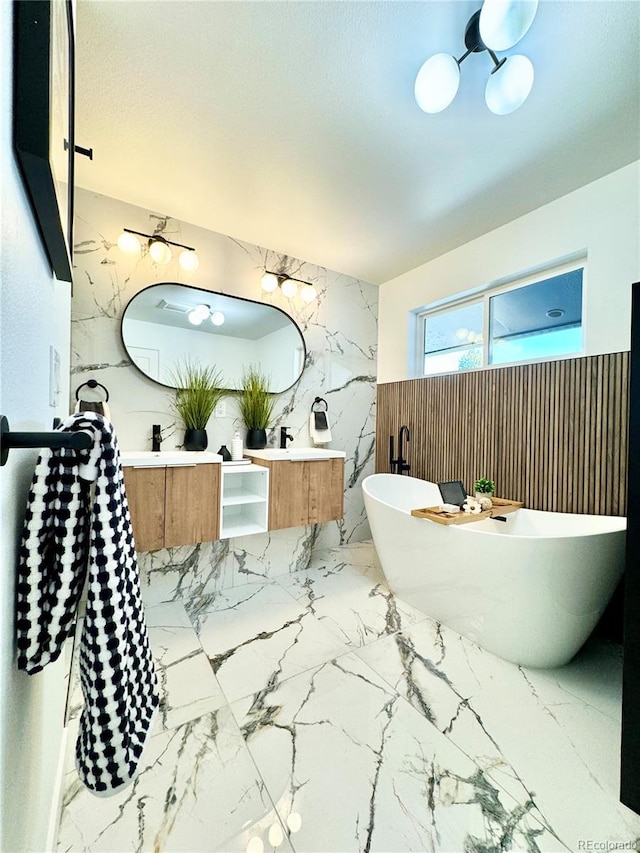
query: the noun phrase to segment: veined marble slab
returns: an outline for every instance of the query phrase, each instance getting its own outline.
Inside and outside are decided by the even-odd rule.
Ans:
[[[159,733],[151,738],[141,765],[141,771],[131,786],[119,794],[108,798],[97,798],[82,786],[74,770],[67,772],[57,850],[61,853],[128,853],[132,851],[148,851],[184,853],[191,851],[219,851],[223,853],[245,853],[252,838],[259,837],[266,853],[273,853],[276,847],[268,842],[272,826],[277,826],[276,836],[284,839],[278,851],[293,853],[274,807],[227,707],[171,730]]]
[[[181,602],[172,602],[146,608],[146,617],[152,651],[156,665],[161,698],[159,717],[164,728],[169,729],[199,717],[208,712],[216,710],[226,704],[226,699]]]
[[[629,843],[640,838],[640,818],[618,802],[620,734],[620,722],[579,697],[575,674],[579,662],[552,671],[524,668],[500,659],[430,619],[392,637],[386,638],[357,652],[393,689],[398,691],[423,716],[485,770],[487,777],[518,800],[529,794],[543,822],[550,824],[569,849],[577,851],[580,840],[606,840]],[[566,676],[572,693],[561,684]]]
[[[313,556],[310,569],[276,579],[278,583],[319,620],[323,626],[349,647],[361,647],[425,619],[425,614],[413,607],[398,600],[387,587],[381,572],[371,561],[372,547],[361,544],[348,548],[349,561],[345,560],[344,549],[333,548]]]
[[[372,851],[487,851],[492,850],[565,851],[569,849],[532,814],[534,804],[526,793],[519,801],[497,787],[487,774],[352,653],[276,685],[258,696],[231,705],[250,750],[283,821],[293,812],[301,816],[302,826],[294,841],[297,853]]]
[[[344,652],[347,645],[338,639],[302,604],[298,602],[276,583],[247,584],[242,587],[218,592],[205,609],[196,616],[196,624],[200,641],[208,656],[217,678],[229,702],[263,691],[267,686],[275,684]]]

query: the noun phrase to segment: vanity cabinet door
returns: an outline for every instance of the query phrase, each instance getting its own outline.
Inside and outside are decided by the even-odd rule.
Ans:
[[[166,474],[165,515],[164,530],[164,548],[215,540],[219,537],[220,466],[216,464],[198,464],[200,465],[167,467]]]
[[[344,482],[344,460],[339,458],[322,461],[308,462],[310,472],[309,479],[309,523],[319,523],[343,518]]]
[[[269,464],[270,474],[269,530],[274,530],[305,525],[308,521],[309,466],[307,462],[299,461],[277,461]]]
[[[165,501],[165,467],[142,468],[124,467],[123,469],[126,493],[131,515],[136,551],[151,551],[161,549],[164,545]]]

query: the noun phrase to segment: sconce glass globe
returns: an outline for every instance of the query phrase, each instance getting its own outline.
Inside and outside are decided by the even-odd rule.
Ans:
[[[139,240],[134,234],[125,231],[121,233],[117,239],[117,245],[122,251],[127,253],[140,252],[141,246]]]
[[[262,278],[261,282],[262,288],[265,292],[272,292],[276,290],[278,286],[278,278],[275,274],[271,273],[265,273]]]
[[[452,55],[441,53],[433,56],[424,63],[420,69],[415,80],[414,89],[415,98],[418,105],[423,111],[433,114],[440,112],[450,105],[458,91],[460,79],[460,69],[457,61]]]
[[[507,58],[504,64],[490,76],[485,89],[485,98],[488,108],[497,115],[505,115],[514,111],[524,103],[531,91],[534,79],[534,71],[532,63],[525,55],[514,55]]]
[[[297,284],[294,280],[290,279],[286,279],[282,282],[281,287],[282,293],[289,299],[293,298],[297,292]]]
[[[253,836],[248,841],[246,849],[246,853],[264,853],[264,843],[260,837],[261,836]]]
[[[199,266],[200,261],[195,251],[189,250],[183,250],[179,257],[179,263],[181,267],[187,271],[195,271]]]
[[[306,284],[301,290],[300,296],[302,300],[306,303],[310,303],[317,298],[317,292],[315,288],[310,284]]]
[[[149,242],[149,254],[156,263],[163,265],[169,263],[172,257],[172,253],[170,248],[164,240],[155,238],[151,238]]]
[[[302,825],[302,818],[300,814],[295,812],[291,812],[287,818],[287,825],[289,829],[292,833],[299,831]]]
[[[272,847],[279,847],[283,843],[284,839],[284,834],[282,829],[279,823],[274,823],[270,828],[268,834],[268,838],[269,842]]]
[[[217,326],[221,326],[225,321],[225,316],[221,311],[216,311],[211,314],[211,321],[213,325]]]

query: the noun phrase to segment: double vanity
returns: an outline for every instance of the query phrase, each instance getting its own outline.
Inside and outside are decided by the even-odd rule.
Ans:
[[[250,464],[224,463],[220,455],[208,452],[168,451],[121,451],[121,458],[137,551],[149,551],[341,519],[343,515],[344,452],[317,448],[245,450]]]

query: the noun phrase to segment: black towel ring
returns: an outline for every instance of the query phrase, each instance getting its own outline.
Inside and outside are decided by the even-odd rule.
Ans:
[[[328,411],[328,405],[325,399],[320,397],[316,397],[312,405],[311,410],[312,412],[323,411]],[[324,409],[321,408],[319,409],[315,407],[321,404],[324,404]]]
[[[95,379],[91,379],[78,386],[75,393],[75,398],[78,402],[79,398],[79,392],[83,387],[88,386],[89,388],[93,388],[100,387],[105,393],[106,397],[105,402],[109,402],[109,392],[107,388],[96,380]]]

